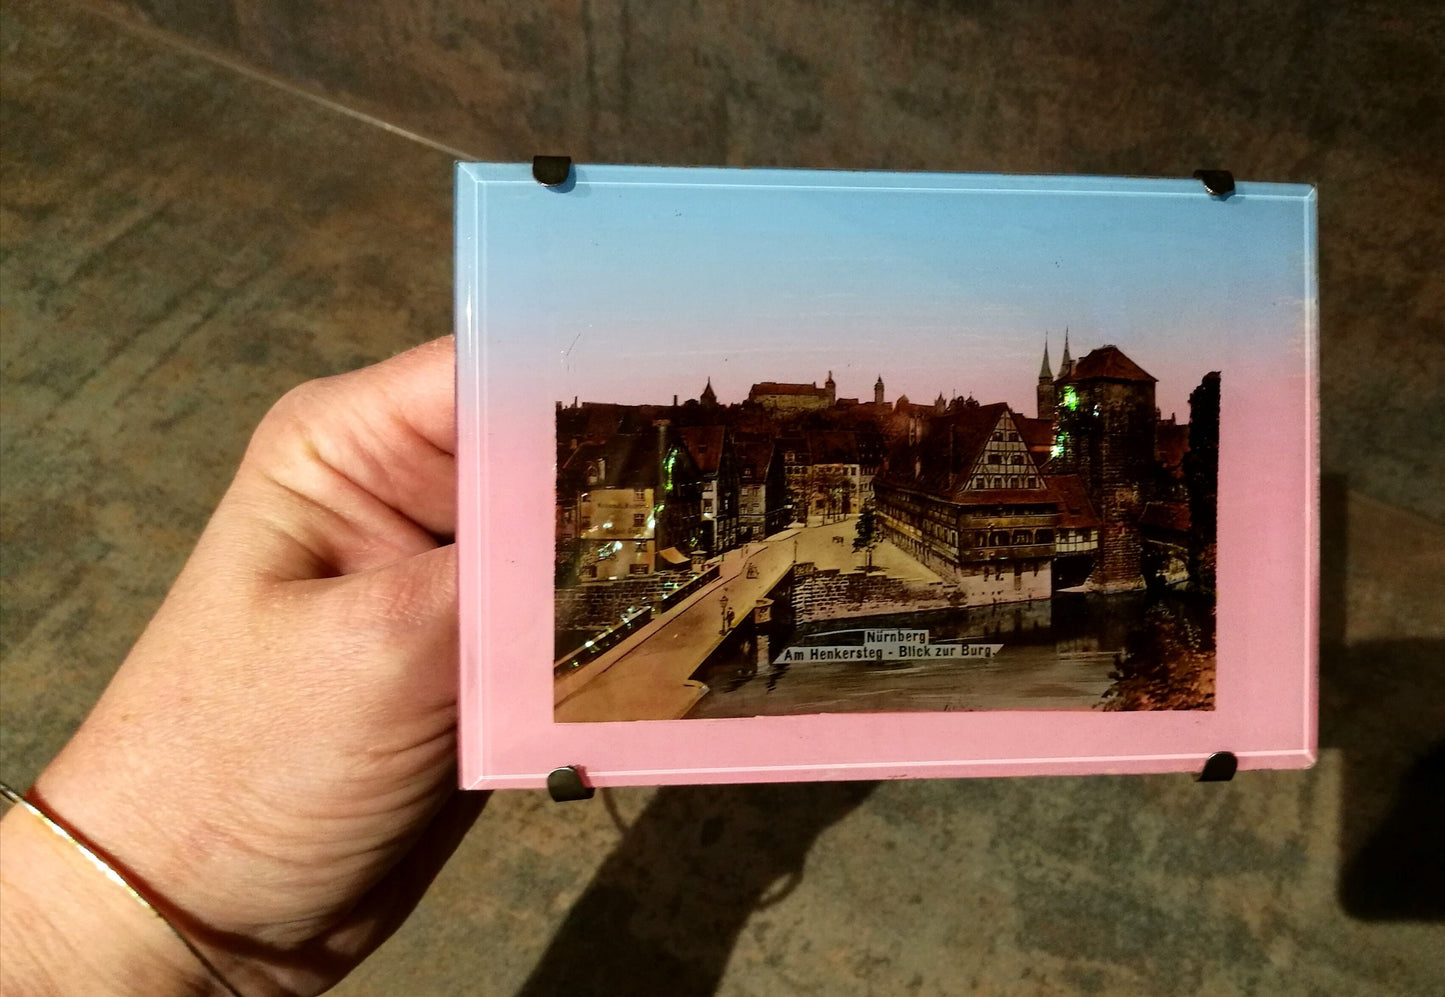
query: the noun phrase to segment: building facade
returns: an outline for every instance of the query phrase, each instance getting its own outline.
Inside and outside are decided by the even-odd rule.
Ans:
[[[784,530],[789,522],[790,506],[782,456],[771,439],[740,439],[737,444],[739,475],[739,513],[738,540],[743,543],[764,538]]]
[[[830,370],[822,388],[813,383],[806,384],[775,382],[762,382],[752,385],[747,399],[769,411],[784,414],[814,411],[831,408],[836,400],[836,386]]]
[[[883,537],[960,589],[967,605],[1029,601],[1051,598],[1055,533],[1059,520],[1058,501],[1033,458],[1014,414],[1002,404],[961,406],[932,421],[922,441],[895,451],[887,470],[873,481],[875,507]]]
[[[701,548],[703,536],[701,512],[702,477],[686,449],[664,420],[639,433],[616,433],[599,443],[581,443],[559,462],[556,497],[556,583],[559,587],[642,576],[689,566],[692,552]]]
[[[738,546],[739,502],[739,482],[737,460],[731,436],[723,425],[681,428],[678,434],[701,475],[701,498],[700,513],[703,530],[702,550],[710,557]]]

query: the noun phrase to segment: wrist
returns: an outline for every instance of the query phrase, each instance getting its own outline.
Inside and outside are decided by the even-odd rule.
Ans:
[[[94,993],[194,997],[225,994],[225,990],[159,916],[36,815],[17,805],[0,820],[0,887],[5,895],[0,917],[5,959],[0,964],[0,989],[7,993]]]

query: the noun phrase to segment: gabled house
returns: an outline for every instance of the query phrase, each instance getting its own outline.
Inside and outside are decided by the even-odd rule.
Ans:
[[[737,442],[739,477],[739,517],[738,538],[740,542],[759,540],[781,531],[788,526],[790,507],[782,453],[771,439],[764,437],[740,437]]]
[[[681,428],[678,434],[701,475],[700,513],[703,529],[703,550],[711,557],[738,545],[738,516],[739,488],[737,460],[731,437],[723,425]]]
[[[960,405],[933,419],[923,440],[894,450],[886,471],[872,482],[878,521],[883,537],[931,569],[959,585],[970,605],[1049,598],[1052,591],[1052,562],[1059,511],[1057,497],[1049,487],[1015,415],[1006,404]]]

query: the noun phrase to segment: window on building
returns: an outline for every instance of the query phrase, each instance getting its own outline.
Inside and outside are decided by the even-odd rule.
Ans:
[[[991,437],[992,441],[1002,441],[1003,437],[1002,432],[998,431],[994,431]]]
[[[644,513],[635,513],[633,516],[633,527],[644,527],[646,524],[646,518]]]
[[[1015,545],[1029,545],[1032,541],[1031,531],[1026,530],[1015,530],[1012,534],[1012,543]]]
[[[641,502],[646,502],[646,490],[641,488],[637,488],[633,490],[634,501]]]
[[[596,565],[586,565],[581,568],[580,573],[581,577],[595,579],[597,576],[597,569]]]
[[[993,453],[989,453],[986,458],[986,463],[991,464],[1000,464],[1002,461],[1001,455],[995,452]]]
[[[644,575],[648,573],[648,567],[645,562],[641,563],[636,562],[629,565],[629,575]]]
[[[1043,544],[1053,543],[1054,538],[1052,529],[1039,529],[1036,533],[1036,543]]]

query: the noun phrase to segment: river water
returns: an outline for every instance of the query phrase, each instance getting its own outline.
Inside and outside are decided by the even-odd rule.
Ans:
[[[1169,596],[1128,595],[1062,594],[1048,601],[971,609],[835,620],[792,627],[781,621],[767,633],[766,655],[760,655],[757,637],[750,635],[723,649],[697,675],[711,690],[688,716],[700,719],[819,713],[980,710],[1075,710],[1096,708],[1111,683],[1110,674],[1148,605],[1165,601],[1194,614],[1195,610]],[[862,643],[861,629],[927,629],[930,644],[982,643],[1003,645],[991,656],[875,664],[846,661],[801,661],[778,663],[784,648]]]

